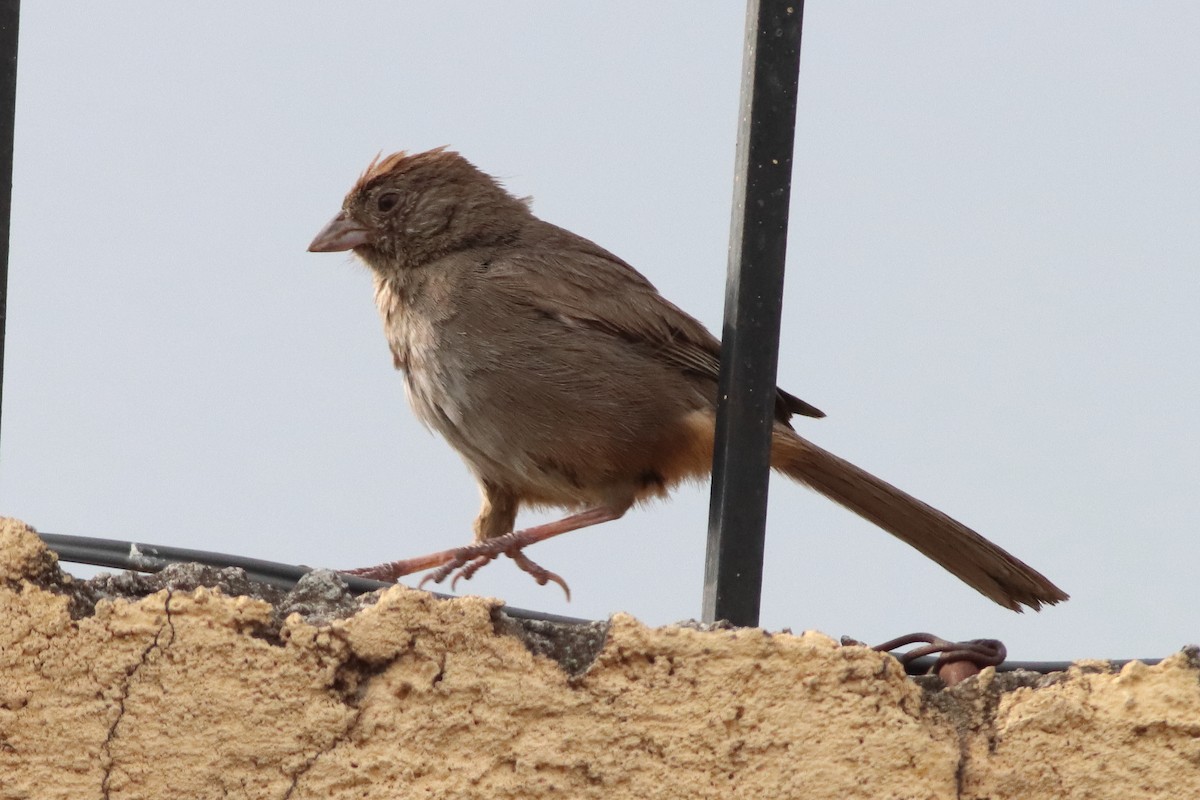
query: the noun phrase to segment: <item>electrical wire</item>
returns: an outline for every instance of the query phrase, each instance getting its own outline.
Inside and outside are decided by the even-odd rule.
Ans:
[[[41,539],[62,561],[155,574],[173,563],[198,563],[219,568],[232,567],[244,570],[248,578],[286,591],[291,590],[302,577],[312,571],[311,567],[276,562],[230,554],[131,541],[38,532]],[[567,624],[591,624],[590,620],[557,615],[504,606],[503,613],[515,618]],[[351,575],[339,574],[352,594],[358,595],[388,588],[391,584]],[[447,599],[450,595],[434,593],[438,598]]]
[[[38,533],[43,541],[63,561],[109,568],[154,573],[173,563],[199,563],[219,568],[232,567],[244,570],[248,578],[286,591],[292,589],[312,568],[223,553],[121,540],[47,533]],[[995,668],[1001,672],[1021,670],[1043,673],[1066,671],[1072,664],[1066,661],[1006,661]],[[557,615],[504,606],[502,612],[514,618],[572,625],[591,624],[592,620]],[[351,592],[357,595],[388,588],[392,584],[339,573]],[[932,656],[914,659],[905,665],[908,675],[926,674],[936,661]],[[1120,668],[1134,659],[1108,661],[1113,668]],[[1135,659],[1149,665],[1158,664],[1161,659]],[[433,593],[439,598],[448,599],[451,595]]]

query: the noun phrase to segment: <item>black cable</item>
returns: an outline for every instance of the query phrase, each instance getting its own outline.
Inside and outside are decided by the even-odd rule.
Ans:
[[[286,564],[241,556],[194,549],[100,538],[44,533],[38,533],[43,541],[63,561],[117,569],[154,573],[173,563],[199,563],[219,568],[234,567],[244,570],[248,578],[284,590],[291,590],[301,577],[312,571],[310,567]],[[1072,665],[1069,661],[1006,661],[995,668],[1001,672],[1023,670],[1041,673],[1065,671]],[[505,606],[503,612],[514,618],[566,624],[590,624],[594,621]],[[392,584],[349,575],[339,574],[353,594],[361,594],[390,587]],[[909,675],[927,674],[936,660],[933,656],[914,659],[905,666]],[[1134,659],[1108,660],[1113,669],[1118,669]],[[1135,659],[1149,665],[1158,664],[1162,659]],[[453,596],[435,593],[437,597],[445,599]]]
[[[209,551],[128,541],[47,533],[39,533],[40,539],[64,561],[141,572],[156,573],[173,563],[199,563],[219,568],[234,567],[244,570],[248,578],[287,591],[314,568]],[[503,613],[515,618],[567,624],[589,624],[593,621],[504,606]],[[392,584],[345,574],[338,574],[352,593],[356,595],[387,588]],[[452,596],[434,593],[437,597],[445,599]]]

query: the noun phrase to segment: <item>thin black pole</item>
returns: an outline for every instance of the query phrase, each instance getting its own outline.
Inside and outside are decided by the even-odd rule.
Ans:
[[[3,388],[9,247],[15,116],[17,60],[20,0],[0,0],[0,401]]]
[[[703,607],[704,621],[727,620],[736,625],[758,625],[769,475],[770,437],[773,421],[803,10],[803,0],[748,0],[729,261]]]

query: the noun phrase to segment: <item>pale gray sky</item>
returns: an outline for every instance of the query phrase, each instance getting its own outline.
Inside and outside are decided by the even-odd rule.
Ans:
[[[366,270],[349,259],[304,251],[375,153],[448,144],[534,202],[538,214],[595,240],[641,269],[668,297],[720,330],[743,23],[740,3],[258,3],[250,4],[37,2],[22,9],[0,508],[46,531],[144,540],[314,565],[354,567],[467,542],[478,501],[474,483],[453,451],[414,421],[379,327]],[[1162,656],[1197,638],[1195,577],[1200,555],[1200,269],[1200,6],[1189,2],[1010,4],[809,2],[806,15],[780,383],[830,414],[798,425],[803,434],[962,519],[1041,570],[1074,596],[1065,606],[1023,616],[1001,609],[871,525],[781,478],[773,482],[762,623],[878,641],[916,628],[955,638],[1001,637],[1014,658]],[[606,525],[537,546],[530,555],[570,580],[574,601],[499,562],[462,587],[525,607],[594,618],[623,609],[654,625],[699,615],[708,493],[705,485]]]

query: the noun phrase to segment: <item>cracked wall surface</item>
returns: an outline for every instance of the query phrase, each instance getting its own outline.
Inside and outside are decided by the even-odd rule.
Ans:
[[[179,568],[153,578],[121,576],[82,583],[62,574],[35,534],[17,520],[0,521],[0,798],[689,798],[1179,798],[1200,796],[1200,670],[1194,650],[1182,652],[1153,667],[1132,663],[1117,673],[1096,662],[1051,676],[986,671],[951,689],[915,683],[890,656],[840,645],[820,634],[774,634],[748,629],[646,628],[627,615],[575,630],[511,620],[487,599],[442,600],[401,587],[363,598],[349,598],[334,579],[315,577],[288,596],[251,586],[232,571]]]

